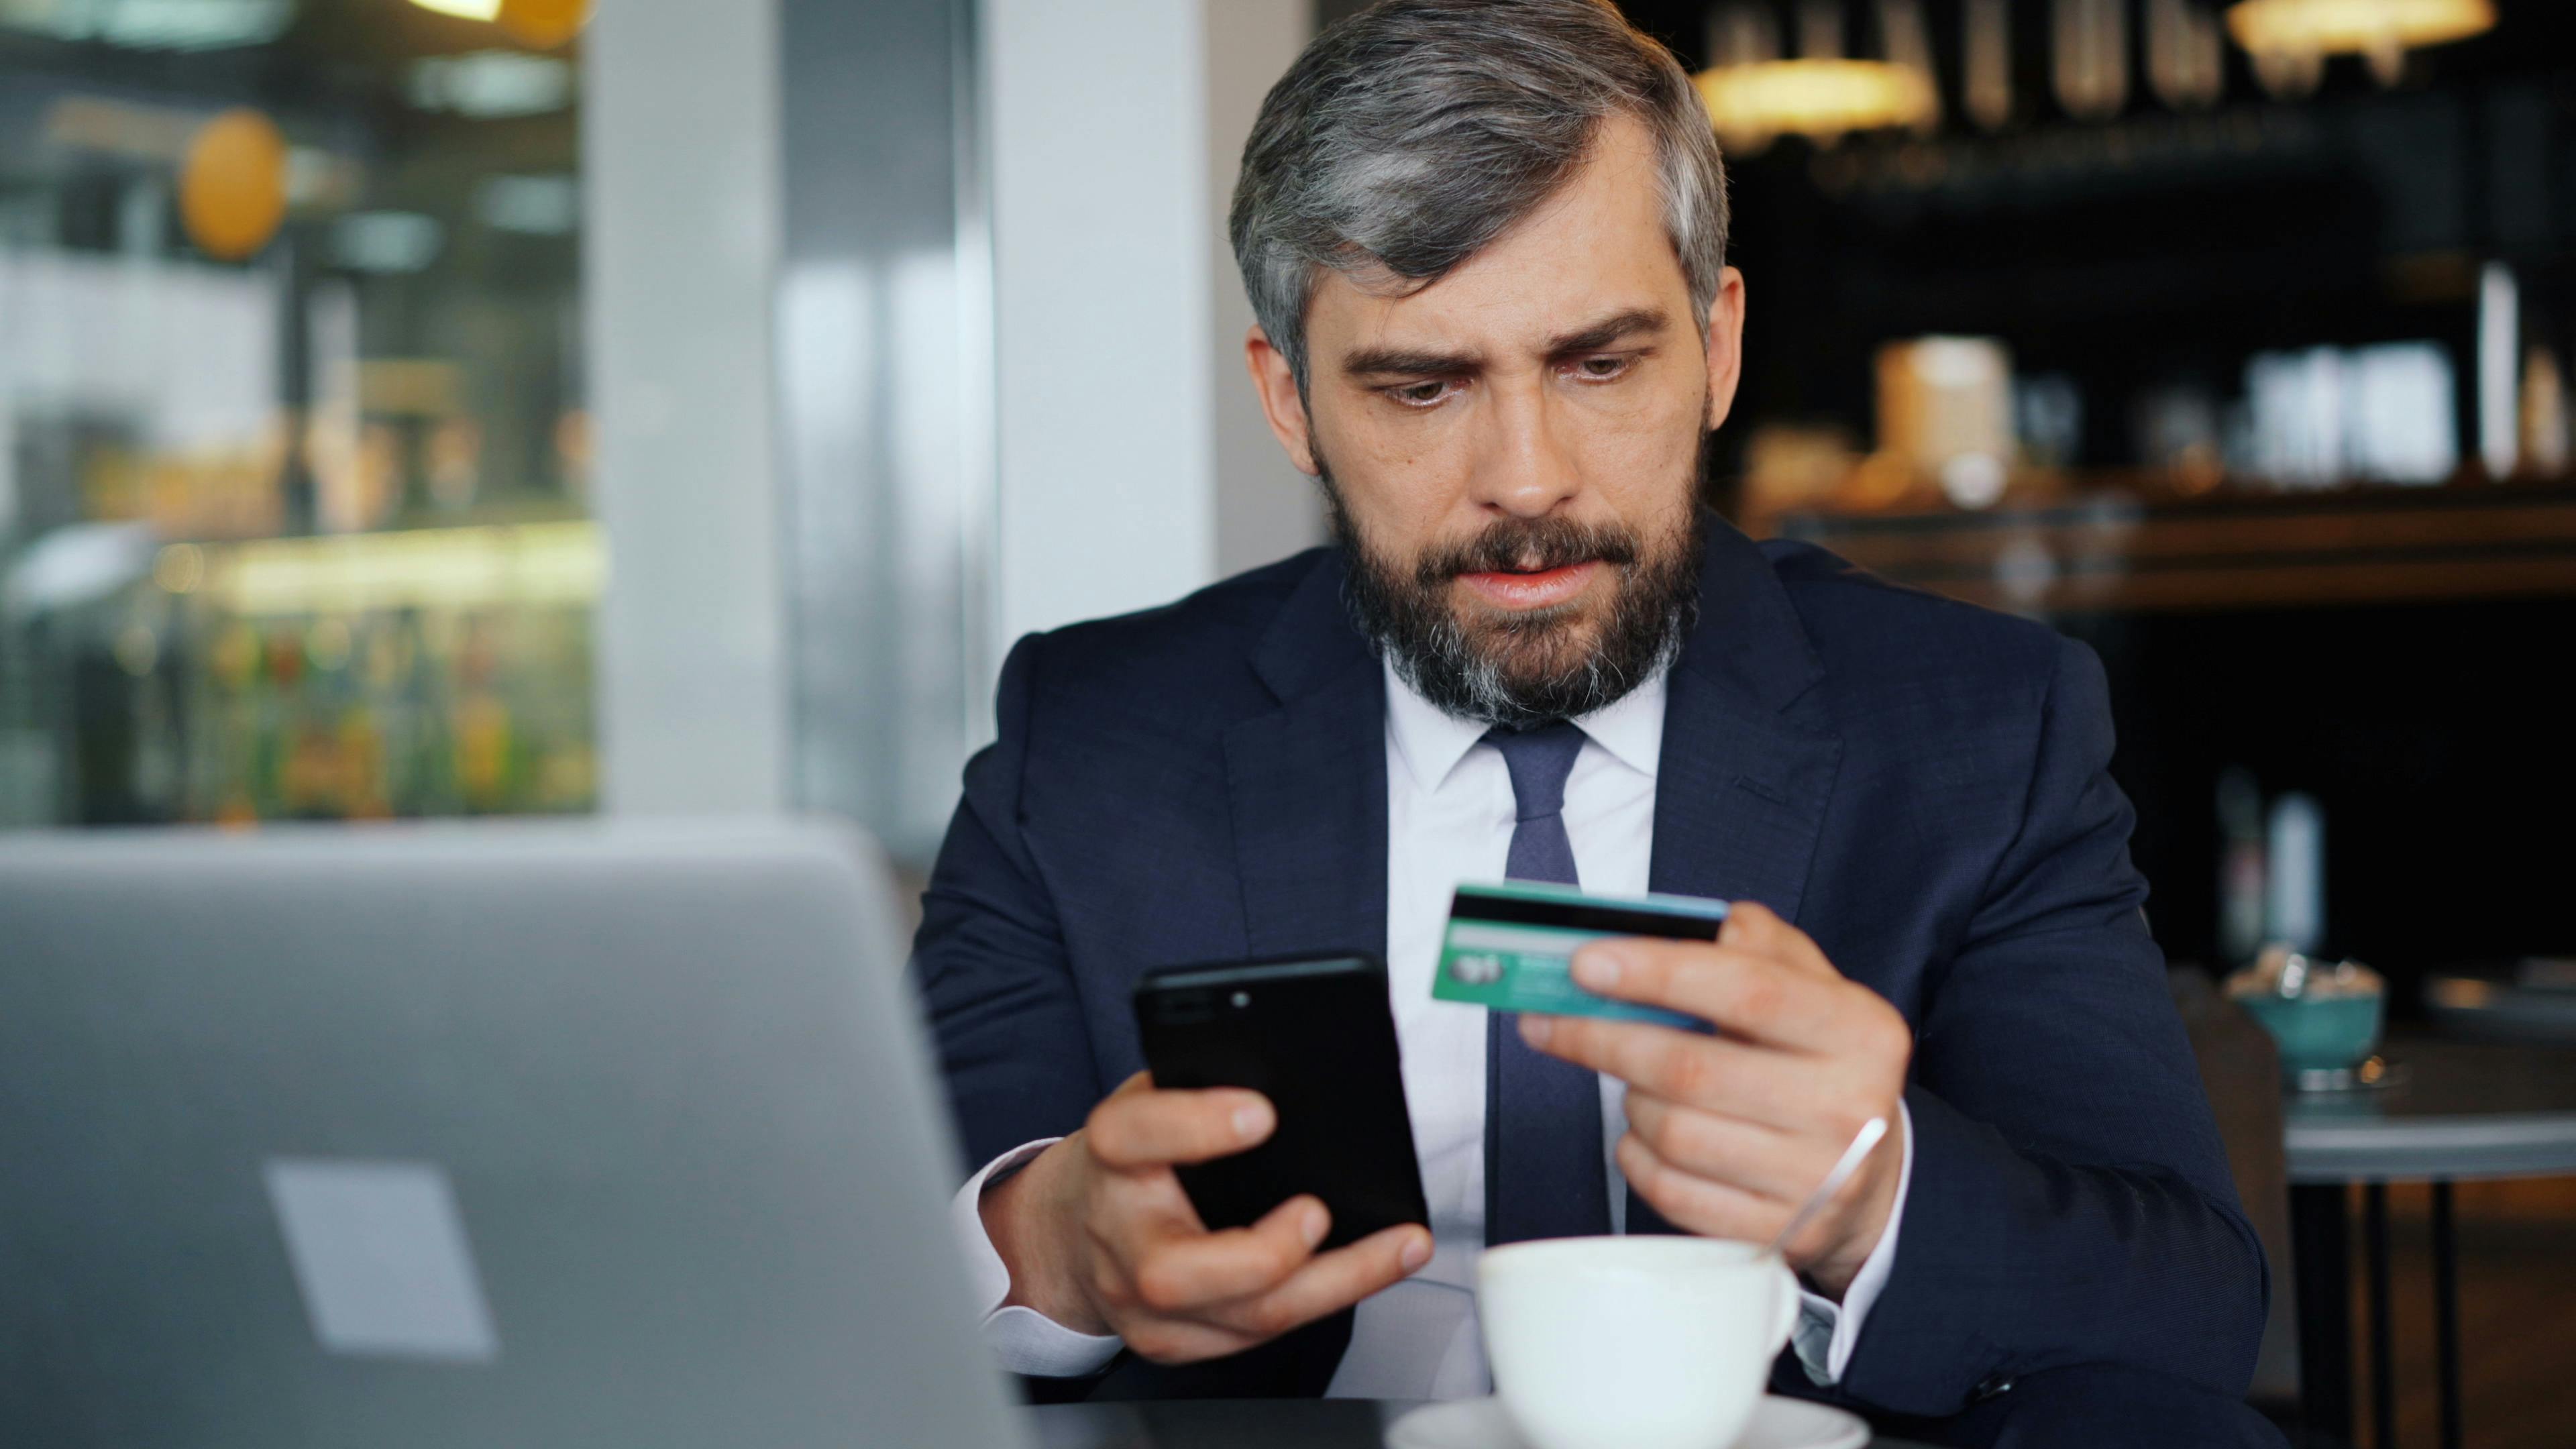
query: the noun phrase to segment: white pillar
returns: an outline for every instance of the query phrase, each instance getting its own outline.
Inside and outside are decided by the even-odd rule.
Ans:
[[[1312,31],[1309,0],[985,0],[981,24],[994,234],[998,502],[996,644],[1065,622],[1163,604],[1242,564],[1279,556],[1315,537],[1305,484],[1283,463],[1246,396],[1239,346],[1249,315],[1224,244],[1223,217],[1241,144],[1259,100]]]
[[[771,323],[780,211],[776,8],[770,3],[708,4],[703,0],[606,0],[585,36],[582,125],[588,386],[599,439],[595,506],[607,540],[611,581],[598,616],[597,690],[604,746],[603,806],[620,813],[769,811],[787,803],[786,657],[773,422]]]
[[[1242,152],[1264,98],[1316,31],[1312,0],[1208,0],[1207,120],[1209,193],[1215,221],[1211,229],[1214,352],[1213,402],[1217,572],[1222,576],[1271,562],[1323,539],[1322,496],[1315,482],[1294,470],[1268,427],[1242,364],[1243,338],[1255,320],[1233,256],[1225,225]]]

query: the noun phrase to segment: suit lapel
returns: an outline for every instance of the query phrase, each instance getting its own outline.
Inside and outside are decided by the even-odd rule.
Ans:
[[[1657,783],[1650,888],[1658,892],[1760,902],[1795,922],[1842,752],[1838,737],[1801,733],[1777,719],[1747,710],[1704,676],[1678,670],[1668,689],[1668,710]]]
[[[1351,951],[1383,957],[1386,949],[1387,795],[1383,676],[1374,654],[1349,620],[1341,598],[1342,566],[1338,554],[1327,554],[1291,596],[1253,654],[1253,667],[1281,705],[1231,727],[1224,740],[1228,790],[1248,956]],[[1345,1310],[1241,1355],[1184,1370],[1147,1370],[1145,1391],[1156,1396],[1219,1395],[1233,1397],[1317,1396],[1324,1392],[1347,1346],[1352,1316]]]
[[[1841,740],[1824,727],[1812,690],[1823,672],[1767,559],[1741,532],[1711,516],[1703,563],[1700,619],[1668,679],[1666,719],[1659,761],[1649,883],[1655,892],[1758,902],[1796,922],[1841,758]],[[1632,1190],[1626,1210],[1631,1234],[1674,1231]]]
[[[1650,883],[1654,891],[1757,901],[1795,921],[1843,750],[1808,697],[1823,672],[1766,557],[1738,531],[1711,516],[1703,564],[1701,617],[1670,675],[1657,785]]]
[[[1255,667],[1281,703],[1280,709],[1238,723],[1225,737],[1227,776],[1249,954],[1259,957],[1310,951],[1364,951],[1382,958],[1386,949],[1387,795],[1383,676],[1375,656],[1343,611],[1339,556],[1328,556],[1291,597],[1255,655]]]

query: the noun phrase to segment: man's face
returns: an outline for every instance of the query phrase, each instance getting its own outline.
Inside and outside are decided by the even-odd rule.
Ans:
[[[1681,626],[1695,589],[1697,459],[1705,434],[1722,420],[1734,392],[1742,313],[1741,281],[1732,270],[1706,316],[1694,315],[1687,282],[1667,237],[1650,133],[1624,116],[1605,123],[1588,160],[1556,197],[1443,279],[1407,295],[1380,294],[1328,270],[1318,280],[1306,323],[1310,384],[1301,398],[1284,360],[1256,331],[1247,352],[1273,426],[1300,469],[1324,477],[1353,567],[1353,595],[1366,623],[1417,687],[1454,712],[1514,725],[1597,707],[1627,690]]]

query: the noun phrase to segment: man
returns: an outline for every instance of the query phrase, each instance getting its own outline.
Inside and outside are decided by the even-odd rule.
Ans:
[[[1002,671],[998,742],[977,757],[927,894],[916,957],[972,1164],[957,1215],[989,1289],[988,1342],[1051,1394],[1440,1397],[1488,1390],[1469,1285],[1488,1240],[1618,1229],[1767,1239],[1873,1115],[1894,1131],[1790,1256],[1811,1291],[1774,1384],[1957,1442],[2264,1442],[2240,1404],[2267,1291],[2143,918],[2099,665],[2041,627],[1886,586],[1804,545],[1756,544],[1696,506],[1697,459],[1736,389],[1745,286],[1724,262],[1725,178],[1705,114],[1674,59],[1593,0],[1390,0],[1321,36],[1270,95],[1246,150],[1231,233],[1259,321],[1245,350],[1280,443],[1327,491],[1337,541],[1161,609],[1025,639]],[[1323,1204],[1294,1198],[1248,1229],[1207,1232],[1170,1170],[1257,1143],[1274,1123],[1254,1093],[1155,1091],[1142,1073],[1128,993],[1146,968],[1305,951],[1384,954],[1432,1219],[1322,1254]],[[1606,943],[1577,962],[1586,986],[1714,1021],[1714,1037],[1643,1024],[1493,1017],[1428,995],[1450,889],[1514,869],[1605,893],[1675,892],[1740,902],[1716,944]]]

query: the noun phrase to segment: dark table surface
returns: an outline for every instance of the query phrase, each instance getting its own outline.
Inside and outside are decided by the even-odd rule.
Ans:
[[[2399,1179],[2463,1179],[2576,1173],[2576,1047],[2400,1036],[2389,1041],[2381,1055],[2405,1071],[2398,1086],[2329,1093],[2293,1093],[2286,1105],[2285,1141],[2289,1174],[2294,1182],[2317,1183]]]
[[[1385,1426],[1418,1404],[1411,1401],[1335,1400],[1202,1400],[1044,1406],[1034,1410],[1043,1449],[1381,1449]],[[1873,1439],[1871,1449],[1909,1449],[1909,1441]]]
[[[2391,1038],[2380,1055],[2403,1073],[2391,1085],[2343,1092],[2293,1092],[2285,1105],[2285,1146],[2291,1193],[2303,1371],[2302,1406],[2311,1429],[2347,1439],[2355,1423],[2348,1183],[2365,1182],[2363,1218],[2373,1372],[2369,1391],[2376,1443],[2389,1443],[2395,1420],[2395,1378],[2389,1370],[2394,1332],[2385,1183],[2402,1180],[2431,1180],[2437,1395],[2443,1445],[2461,1444],[2461,1353],[2451,1183],[2464,1180],[2576,1174],[2576,1048],[2407,1034]]]

